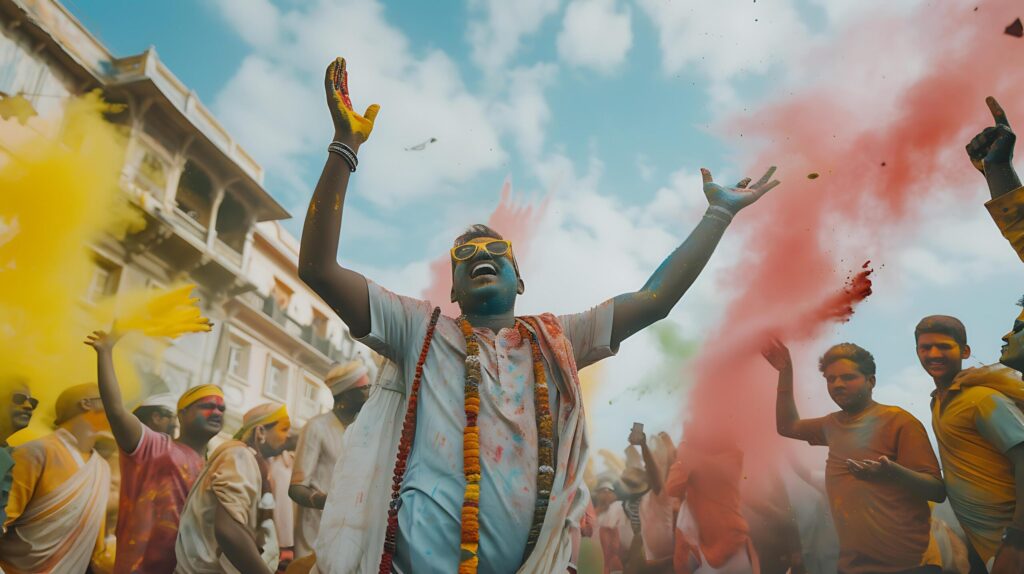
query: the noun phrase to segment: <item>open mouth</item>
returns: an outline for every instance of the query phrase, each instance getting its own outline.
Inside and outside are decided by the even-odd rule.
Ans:
[[[484,261],[476,264],[470,271],[470,278],[475,278],[487,275],[492,276],[497,276],[497,268],[492,262]]]

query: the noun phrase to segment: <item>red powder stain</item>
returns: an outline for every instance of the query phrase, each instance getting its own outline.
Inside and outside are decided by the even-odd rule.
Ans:
[[[952,193],[963,198],[964,208],[983,213],[984,185],[962,150],[975,132],[994,123],[985,104],[985,97],[993,94],[1008,111],[1024,117],[1024,74],[1009,74],[1007,70],[1024,68],[1024,52],[1016,39],[992,31],[1001,29],[1019,7],[1018,0],[994,0],[966,26],[953,3],[924,3],[918,9],[897,15],[873,14],[836,33],[834,44],[824,45],[808,58],[822,70],[809,84],[725,122],[720,133],[742,133],[749,175],[777,163],[782,186],[736,218],[745,238],[744,255],[723,278],[736,295],[727,304],[720,324],[712,330],[692,370],[697,380],[688,400],[688,420],[713,432],[738,431],[747,456],[744,468],[754,480],[794,442],[779,438],[774,429],[775,373],[758,352],[769,333],[793,344],[818,342],[828,323],[848,320],[857,305],[871,293],[870,265],[854,273],[833,255],[842,238],[854,234],[866,242],[852,256],[883,261],[895,248],[880,242],[888,230],[914,230],[921,222],[921,207],[939,194]],[[827,185],[801,177],[819,166],[829,166]],[[864,73],[873,73],[873,85],[865,85]],[[808,410],[805,417],[824,414]]]
[[[502,458],[503,454],[503,446],[499,445],[496,449],[494,458],[495,462],[500,462]]]
[[[543,218],[549,203],[550,193],[537,204],[519,202],[513,196],[511,181],[507,178],[502,187],[499,202],[486,224],[512,242],[514,255],[521,271],[528,255],[534,232]],[[447,253],[430,263],[430,282],[421,295],[433,304],[441,307],[443,313],[449,316],[457,316],[460,312],[457,305],[450,301],[452,282],[451,258]],[[466,221],[466,227],[478,222]]]

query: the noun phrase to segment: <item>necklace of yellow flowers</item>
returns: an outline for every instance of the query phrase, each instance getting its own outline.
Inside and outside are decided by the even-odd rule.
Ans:
[[[466,343],[464,405],[466,424],[463,430],[463,447],[465,487],[461,516],[460,560],[459,574],[476,574],[479,562],[479,509],[481,472],[479,427],[481,368],[479,356],[480,348],[471,324],[463,315],[457,320]],[[538,445],[537,498],[524,556],[528,556],[537,543],[549,503],[554,480],[554,455],[553,426],[549,404],[546,374],[537,337],[522,320],[517,319],[516,328],[523,341],[529,341],[533,363],[535,419],[537,426]],[[397,541],[399,494],[415,433],[417,401],[424,365],[440,310],[434,309],[417,365],[408,403],[395,467],[384,547],[379,573],[390,574]]]

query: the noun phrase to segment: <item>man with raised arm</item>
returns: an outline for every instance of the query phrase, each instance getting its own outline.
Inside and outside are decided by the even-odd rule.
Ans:
[[[826,487],[840,544],[839,569],[840,574],[940,574],[941,557],[930,535],[930,501],[943,502],[946,494],[936,458],[923,425],[909,413],[898,407],[879,404],[871,398],[876,380],[876,367],[873,355],[851,342],[830,347],[819,360],[819,368],[826,382],[828,394],[841,410],[819,418],[801,419],[794,400],[793,365],[788,348],[777,340],[772,340],[763,351],[765,358],[779,372],[776,405],[777,432],[782,436],[829,448],[826,466]]]
[[[940,447],[947,484],[956,481],[958,488],[950,488],[950,500],[972,544],[972,573],[984,568],[976,562],[990,562],[992,574],[1024,572],[1024,419],[1020,407],[1024,398],[1024,384],[1020,381],[1024,367],[1024,312],[1020,312],[1003,339],[1004,343],[998,365],[959,371],[960,363],[971,354],[965,340],[956,342],[948,327],[964,328],[958,320],[947,317],[947,333],[932,333],[925,348],[918,339],[918,353],[923,366],[929,371],[928,361],[957,367],[951,372],[936,372],[933,376],[937,388],[933,404],[933,424]],[[1015,136],[1004,110],[992,96],[985,99],[995,124],[978,133],[966,147],[969,159],[986,180],[991,196],[985,206],[999,229],[1020,258],[1024,261],[1024,188],[1012,164]],[[959,439],[956,451],[944,444],[944,437]],[[959,465],[947,462],[947,453],[958,458]],[[968,420],[976,413],[971,424],[959,425],[957,419]]]
[[[181,513],[190,489],[203,468],[208,443],[221,429],[226,406],[220,387],[205,385],[187,390],[177,402],[177,416],[180,422],[181,436],[176,440],[143,424],[138,417],[125,407],[114,369],[113,350],[122,334],[96,331],[85,341],[97,352],[99,391],[111,429],[120,451],[121,482],[116,533],[117,544],[114,568],[114,574],[172,574],[176,564],[174,549]]]
[[[303,229],[299,265],[299,276],[337,312],[354,336],[397,365],[404,402],[371,398],[353,428],[388,420],[394,431],[367,436],[350,427],[345,453],[335,475],[369,472],[371,492],[329,493],[316,550],[319,570],[335,574],[358,572],[558,573],[573,569],[572,547],[589,498],[582,480],[588,449],[577,370],[614,354],[624,339],[666,316],[700,274],[735,214],[776,186],[771,168],[752,186],[748,177],[734,187],[722,187],[703,169],[704,192],[710,204],[702,221],[638,291],[622,294],[578,315],[516,317],[515,300],[526,289],[510,243],[488,226],[474,225],[456,239],[450,252],[453,278],[451,297],[463,313],[458,318],[438,317],[430,303],[392,293],[336,261],[348,179],[358,166],[357,152],[372,130],[379,106],[370,106],[362,117],[351,109],[344,59],[338,59],[327,68],[326,93],[336,132],[324,170],[314,192]],[[370,464],[349,452],[372,454],[372,441],[392,457],[389,465]],[[389,497],[393,491],[392,504],[381,511],[380,496]]]

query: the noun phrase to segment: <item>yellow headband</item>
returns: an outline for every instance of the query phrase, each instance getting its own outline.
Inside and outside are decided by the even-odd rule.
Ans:
[[[250,431],[259,426],[264,426],[288,420],[289,418],[286,406],[273,403],[265,403],[250,410],[243,416],[243,423],[241,427],[232,438],[243,441]]]
[[[211,384],[205,384],[187,390],[179,399],[177,403],[177,410],[181,411],[201,399],[212,396],[216,396],[224,399],[223,391],[218,386]]]

